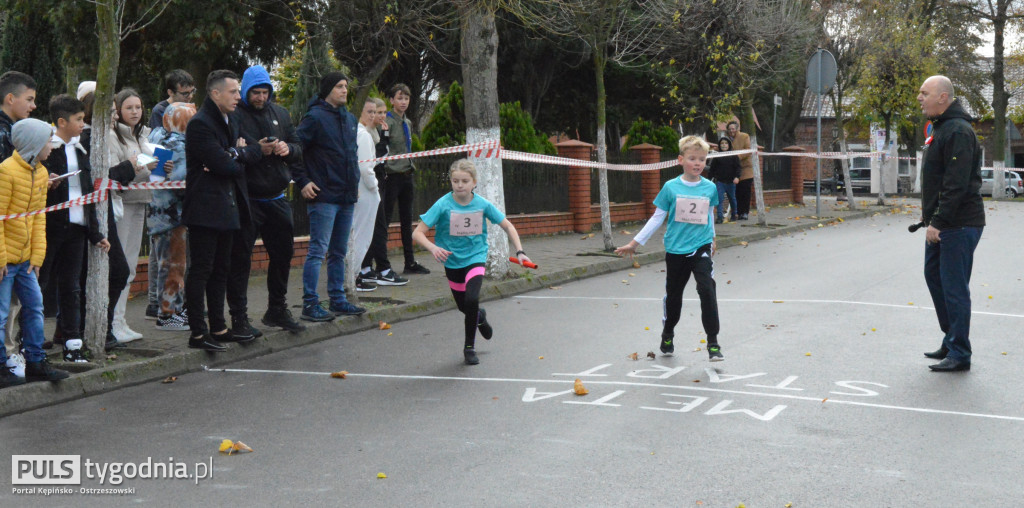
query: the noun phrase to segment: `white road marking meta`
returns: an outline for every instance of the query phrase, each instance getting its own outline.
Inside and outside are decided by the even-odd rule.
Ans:
[[[1024,422],[1024,417],[1004,415],[891,405],[789,394],[715,388],[697,387],[692,386],[624,381],[610,381],[588,380],[587,385],[601,385],[658,388],[682,390],[686,391],[744,395],[812,402],[823,404],[836,404],[930,414],[961,416]],[[559,379],[533,379],[410,375],[360,373],[349,372],[346,377],[411,380],[454,381],[544,384],[570,384],[575,381]],[[207,368],[207,372],[291,374],[319,376],[330,376],[331,372],[290,371],[286,370]]]
[[[934,307],[902,304],[892,304],[871,302],[839,300],[791,299],[718,299],[718,303],[760,303],[777,304],[792,303],[852,305],[871,306],[917,310],[934,310]],[[599,297],[577,296],[545,296],[519,295],[512,298],[523,299],[554,300],[558,299],[573,300],[608,301],[629,301],[662,302],[662,298],[644,297]],[[1024,314],[1017,314],[976,311],[972,310],[972,314],[1005,317],[1024,318]],[[700,300],[695,298],[685,298],[684,301],[696,302]]]

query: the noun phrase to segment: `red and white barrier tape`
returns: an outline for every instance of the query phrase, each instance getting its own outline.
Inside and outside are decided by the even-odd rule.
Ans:
[[[21,218],[36,215],[83,205],[92,204],[105,200],[108,191],[101,189],[72,200],[38,210],[0,216],[0,221],[11,219]]]

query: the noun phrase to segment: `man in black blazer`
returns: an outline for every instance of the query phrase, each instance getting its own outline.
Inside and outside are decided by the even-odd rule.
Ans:
[[[227,348],[219,342],[239,341],[229,333],[224,314],[224,304],[233,233],[251,221],[245,177],[245,165],[254,163],[273,151],[275,143],[261,139],[258,146],[248,146],[240,136],[238,124],[230,117],[240,99],[240,84],[237,74],[227,70],[215,70],[208,75],[206,89],[208,95],[199,111],[189,123],[186,132],[186,188],[183,204],[182,221],[189,229],[190,265],[185,285],[187,314],[191,331],[188,347],[210,351],[223,351]],[[207,300],[209,307],[209,328],[203,318]]]

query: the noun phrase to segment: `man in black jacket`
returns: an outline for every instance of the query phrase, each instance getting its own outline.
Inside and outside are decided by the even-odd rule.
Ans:
[[[190,348],[218,351],[227,350],[220,342],[237,341],[228,330],[223,311],[233,232],[242,228],[242,222],[251,222],[244,167],[259,161],[263,155],[272,153],[275,143],[262,139],[254,146],[248,146],[240,136],[238,123],[230,117],[240,98],[240,85],[236,74],[226,70],[215,70],[208,75],[206,88],[208,96],[199,111],[190,122],[186,134],[186,187],[181,222],[188,227],[190,262],[186,283],[186,306],[191,334],[188,344]],[[208,299],[210,327],[203,320]]]
[[[273,87],[268,72],[261,66],[255,64],[244,72],[241,84],[241,101],[235,114],[239,123],[240,133],[248,144],[255,145],[259,139],[276,138],[273,153],[246,167],[246,176],[253,223],[240,229],[233,243],[231,265],[227,288],[227,299],[232,319],[232,333],[239,338],[260,335],[249,323],[247,315],[247,288],[251,265],[251,256],[257,235],[261,236],[269,259],[267,283],[269,292],[268,309],[262,320],[265,325],[283,328],[297,333],[305,328],[294,319],[287,307],[286,294],[294,243],[292,209],[285,194],[291,178],[290,167],[302,164],[301,149],[287,110],[273,102]]]
[[[940,349],[925,354],[928,358],[941,359],[940,363],[929,366],[933,371],[961,371],[970,369],[972,351],[969,339],[971,308],[969,285],[974,253],[985,225],[984,205],[980,194],[982,152],[968,115],[955,97],[951,81],[946,76],[932,76],[925,81],[917,98],[923,112],[933,123],[933,136],[926,141],[922,172],[922,220],[927,226],[924,274],[935,308],[941,330],[945,333]]]

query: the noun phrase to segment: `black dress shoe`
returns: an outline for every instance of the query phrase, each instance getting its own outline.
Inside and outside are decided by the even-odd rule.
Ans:
[[[194,349],[200,349],[212,352],[222,352],[227,350],[227,347],[219,343],[208,334],[205,334],[200,337],[190,337],[188,343],[188,347]]]
[[[945,358],[940,363],[928,366],[932,371],[943,372],[966,371],[970,370],[970,361],[957,361],[949,358]]]
[[[948,354],[948,349],[944,346],[939,349],[935,351],[931,352],[925,352],[924,355],[928,358],[939,360],[942,360],[946,358]]]

